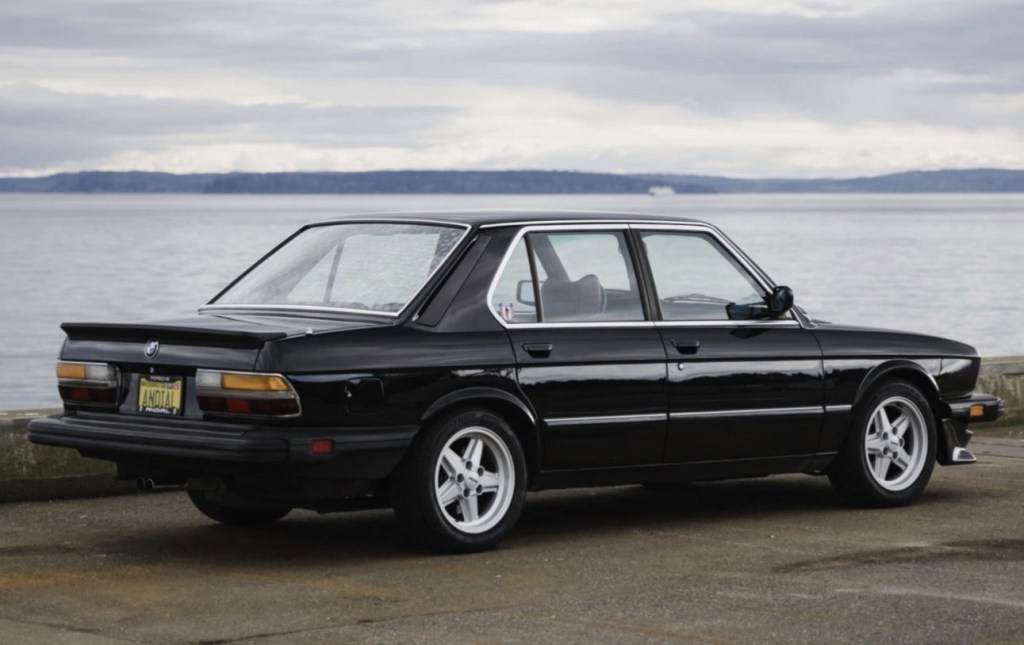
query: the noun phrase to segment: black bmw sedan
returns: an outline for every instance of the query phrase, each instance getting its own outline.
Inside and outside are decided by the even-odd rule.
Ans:
[[[477,551],[495,546],[517,521],[527,490],[636,483],[655,485],[796,472],[827,475],[837,492],[854,504],[881,507],[909,504],[923,492],[934,466],[971,463],[968,423],[998,418],[1002,401],[974,391],[980,361],[974,348],[954,341],[902,332],[816,322],[793,304],[792,290],[776,284],[717,228],[699,221],[637,214],[541,212],[459,212],[352,217],[305,226],[262,258],[190,318],[140,323],[64,323],[67,336],[56,370],[64,414],[31,422],[30,441],[76,449],[84,456],[117,462],[118,477],[146,484],[184,484],[196,508],[214,520],[239,526],[274,522],[295,508],[329,511],[393,506],[405,528],[420,541],[447,551]]]

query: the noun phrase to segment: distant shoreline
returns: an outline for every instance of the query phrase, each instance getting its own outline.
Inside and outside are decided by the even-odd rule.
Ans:
[[[179,174],[135,171],[86,171],[31,178],[0,177],[0,193],[203,194],[305,194],[392,195],[441,194],[460,195],[517,194],[530,195],[553,194],[688,194],[900,193],[913,194],[972,193],[1024,193],[1024,170],[988,169],[916,171],[849,179],[746,179],[690,174],[620,174],[541,170],[475,171],[432,171],[428,170],[344,172],[216,173]]]

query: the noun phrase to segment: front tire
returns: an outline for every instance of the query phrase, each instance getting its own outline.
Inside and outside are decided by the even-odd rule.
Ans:
[[[394,500],[395,510],[406,532],[416,539],[438,549],[449,552],[476,552],[493,548],[513,527],[521,511],[525,495],[526,481],[525,457],[520,441],[507,423],[499,416],[486,410],[470,410],[456,413],[440,420],[425,432],[414,445],[396,480]]]
[[[909,504],[922,493],[930,478],[934,466],[936,450],[935,422],[927,398],[915,387],[903,381],[888,381],[879,385],[855,407],[851,426],[843,446],[827,473],[832,486],[845,498],[856,505],[872,507],[895,507]]]
[[[228,506],[208,499],[205,492],[200,489],[188,489],[187,493],[194,506],[202,513],[209,518],[226,525],[247,527],[254,526],[269,525],[281,519],[290,512],[291,508],[275,508],[245,507]]]

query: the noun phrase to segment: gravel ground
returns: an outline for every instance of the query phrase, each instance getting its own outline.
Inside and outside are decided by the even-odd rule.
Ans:
[[[390,511],[329,515],[295,512],[273,528],[254,530],[230,529],[205,520],[180,492],[0,506],[0,643],[271,643],[404,642],[717,643],[740,642],[1024,643],[1024,432],[1013,428],[977,439],[978,465],[937,469],[920,503],[904,509],[866,510],[845,507],[822,477],[794,476],[704,484],[674,491],[650,491],[639,486],[532,493],[518,528],[497,551],[475,555],[438,557],[403,539]]]

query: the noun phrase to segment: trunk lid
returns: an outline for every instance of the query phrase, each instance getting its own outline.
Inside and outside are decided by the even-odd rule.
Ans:
[[[179,416],[194,419],[203,418],[196,396],[195,374],[199,368],[228,371],[254,371],[264,344],[292,337],[382,325],[377,322],[282,316],[252,315],[201,315],[139,323],[63,323],[62,328],[68,335],[60,355],[62,360],[114,364],[119,370],[118,411],[122,414],[142,414],[140,392],[145,393],[139,379],[145,375],[146,381],[179,382],[183,391]]]
[[[133,323],[64,323],[60,326],[68,336],[61,357],[66,360],[94,361],[118,363],[123,369],[129,365],[152,366],[180,366],[246,370],[253,369],[258,355],[265,343],[294,336],[370,326],[376,323],[298,317],[250,315],[197,315],[181,318]],[[152,340],[157,343],[155,354],[147,356],[146,347]]]

